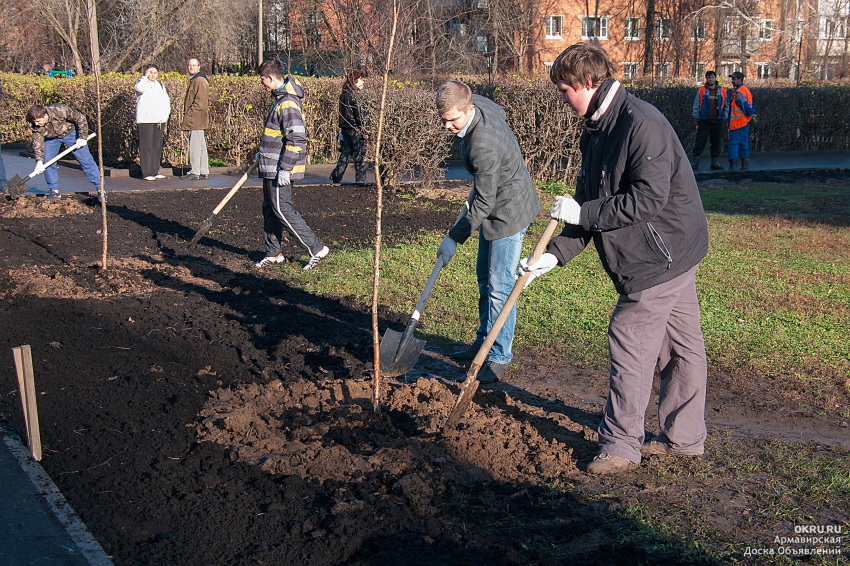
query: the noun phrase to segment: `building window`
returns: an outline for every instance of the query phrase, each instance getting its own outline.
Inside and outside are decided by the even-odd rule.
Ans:
[[[704,63],[695,63],[693,67],[694,71],[694,75],[698,83],[703,83],[705,78],[706,64]]]
[[[757,61],[756,66],[757,74],[757,78],[762,79],[766,79],[773,78],[774,74],[771,63],[758,63]]]
[[[480,53],[489,53],[489,37],[485,35],[480,34],[473,37],[473,51]]]
[[[654,73],[656,77],[662,77],[666,78],[670,77],[671,67],[671,63],[667,62],[660,63],[654,63]]]
[[[640,40],[640,18],[636,17],[626,17],[625,20],[625,27],[624,40],[629,41],[633,41]]]
[[[845,39],[846,35],[846,18],[825,18],[822,20],[821,31],[821,39]]]
[[[759,41],[773,41],[774,20],[760,20],[759,25]]]
[[[727,39],[733,39],[738,37],[738,33],[740,25],[737,17],[731,16],[733,17],[727,17],[723,22],[721,33],[722,38]]]
[[[597,17],[590,17],[586,16],[582,18],[582,40],[589,40],[595,39],[602,40],[608,40],[608,20],[607,16]]]
[[[656,38],[659,40],[669,40],[671,36],[672,22],[670,18],[656,18]]]
[[[563,39],[563,16],[548,16],[547,20],[546,39]]]
[[[634,62],[623,62],[623,73],[624,79],[632,79],[636,78],[640,76],[640,63]]]
[[[693,37],[694,41],[706,41],[706,23],[705,19],[701,18],[696,18],[693,22]]]
[[[554,62],[545,62],[543,63],[544,67],[544,70],[547,76],[550,74]]]

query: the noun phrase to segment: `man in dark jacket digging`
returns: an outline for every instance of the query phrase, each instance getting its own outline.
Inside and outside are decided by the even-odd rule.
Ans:
[[[523,239],[527,228],[540,210],[541,205],[516,139],[507,122],[503,109],[488,99],[472,94],[468,86],[458,81],[446,81],[437,93],[437,108],[445,128],[461,138],[461,152],[465,168],[474,176],[473,188],[458,219],[440,245],[438,252],[446,265],[456,251],[457,245],[465,242],[475,231],[479,230],[476,270],[479,288],[479,326],[475,340],[471,346],[452,355],[457,360],[473,360],[512,291],[514,283],[514,272],[521,255]],[[478,376],[481,383],[493,383],[509,369],[512,356],[511,350],[516,318],[515,304],[496,339]]]
[[[706,429],[704,420],[707,368],[695,282],[696,268],[709,249],[706,218],[688,157],[671,125],[655,107],[628,94],[619,82],[611,78],[616,70],[603,48],[588,44],[576,44],[566,49],[555,61],[549,75],[567,105],[586,120],[580,142],[582,165],[576,184],[575,198],[557,197],[550,216],[566,223],[562,233],[550,242],[546,255],[529,267],[527,257],[519,265],[536,277],[575,258],[592,240],[604,267],[620,296],[609,324],[610,371],[610,393],[598,431],[600,452],[586,469],[592,474],[612,474],[637,466],[643,456],[691,456],[703,454]],[[644,444],[644,413],[649,402],[656,365],[660,373],[659,418],[660,433],[655,441]]]
[[[79,163],[86,176],[95,187],[100,199],[100,172],[87,146],[87,139],[89,132],[86,117],[80,112],[64,104],[55,103],[47,106],[35,105],[28,110],[26,118],[32,128],[32,147],[37,161],[33,174],[44,173],[49,190],[48,199],[60,199],[57,167],[55,163],[45,168],[43,163],[57,156],[62,145],[73,149],[72,153]]]

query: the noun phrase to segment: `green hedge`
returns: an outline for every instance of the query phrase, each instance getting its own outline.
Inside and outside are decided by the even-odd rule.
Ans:
[[[850,130],[844,109],[850,106],[850,87],[824,84],[789,87],[752,87],[759,118],[751,133],[752,151],[823,150],[850,150]],[[476,92],[490,97],[504,107],[535,180],[571,179],[578,166],[577,140],[582,122],[564,108],[554,87],[546,80],[502,79],[494,86],[465,77]],[[442,127],[434,108],[434,94],[439,81],[391,82],[387,95],[388,107],[382,141],[382,159],[386,182],[393,184],[405,179],[440,179],[442,161],[451,154],[452,138]],[[257,150],[261,126],[272,99],[255,77],[215,76],[211,79],[211,126],[206,135],[211,155],[234,164],[245,164]],[[0,103],[0,139],[4,143],[30,141],[30,132],[23,116],[32,104],[63,102],[85,113],[94,131],[96,90],[93,76],[57,80],[33,75],[2,74],[4,96]],[[109,74],[101,76],[104,162],[112,165],[137,162],[138,156],[133,85],[138,75]],[[305,77],[305,110],[309,138],[308,157],[310,163],[331,162],[337,160],[337,101],[342,83],[340,79]],[[658,107],[668,118],[688,151],[693,145],[695,130],[691,109],[696,88],[683,86],[652,87],[631,84],[627,89]],[[188,137],[179,131],[187,76],[169,72],[161,78],[172,99],[172,112],[166,135],[164,158],[172,164],[186,164]],[[369,79],[363,98],[376,127],[381,93],[379,79]],[[376,131],[369,135],[369,160],[374,159]]]

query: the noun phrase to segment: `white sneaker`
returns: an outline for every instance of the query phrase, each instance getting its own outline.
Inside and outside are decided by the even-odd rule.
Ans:
[[[268,256],[263,259],[255,264],[255,268],[261,269],[265,267],[277,264],[281,264],[286,262],[286,258],[285,258],[282,253],[276,256]]]
[[[302,270],[306,271],[312,269],[318,265],[322,259],[326,257],[329,253],[329,249],[326,245],[321,250],[311,257],[309,261],[303,266]]]
[[[161,174],[158,174],[154,176],[157,179],[162,179],[166,178],[166,176]]]
[[[148,181],[152,181],[156,180],[156,177],[154,176],[148,176],[144,177],[144,180]]]

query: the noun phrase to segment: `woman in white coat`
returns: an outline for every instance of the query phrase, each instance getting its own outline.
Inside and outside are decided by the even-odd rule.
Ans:
[[[156,65],[150,64],[146,68],[142,77],[138,79],[134,86],[136,94],[136,120],[139,136],[140,161],[143,178],[148,181],[164,178],[159,172],[162,155],[164,127],[170,115],[171,103],[167,91],[158,79],[159,71]]]

